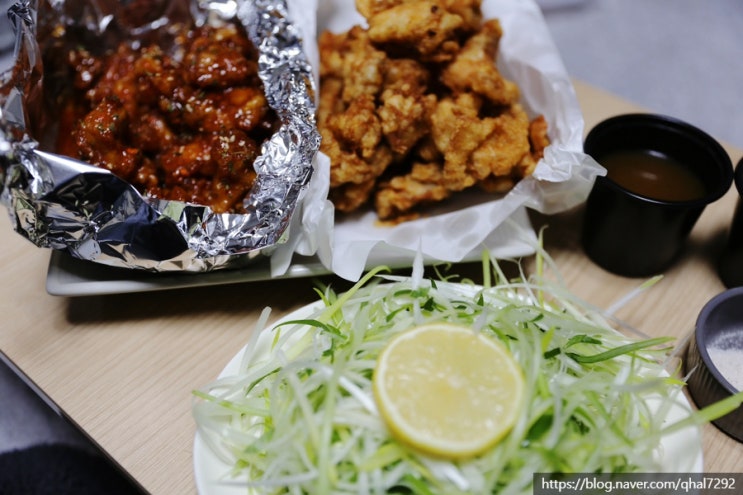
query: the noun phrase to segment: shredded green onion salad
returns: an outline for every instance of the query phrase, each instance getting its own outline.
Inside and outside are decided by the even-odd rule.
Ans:
[[[383,269],[374,270],[347,292],[339,295],[329,288],[317,290],[323,301],[301,318],[264,331],[267,311],[247,346],[238,371],[196,391],[193,412],[202,440],[233,469],[231,474],[245,479],[246,494],[374,494],[397,493],[434,494],[530,494],[535,472],[652,472],[660,469],[660,439],[667,432],[710,420],[726,411],[700,411],[669,421],[669,411],[685,401],[682,380],[670,376],[663,367],[670,349],[669,338],[640,339],[623,336],[606,323],[608,319],[541,274],[545,257],[540,256],[537,276],[508,281],[496,262],[484,255],[485,285],[423,278],[417,268],[412,277],[380,275]],[[394,334],[430,321],[459,322],[502,342],[522,367],[527,385],[525,407],[514,428],[504,439],[483,454],[469,459],[452,461],[421,454],[392,438],[378,412],[370,385],[378,354]],[[733,410],[739,402],[725,406]]]

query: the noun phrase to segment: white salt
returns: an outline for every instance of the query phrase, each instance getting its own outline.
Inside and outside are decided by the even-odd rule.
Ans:
[[[737,390],[743,390],[743,348],[739,347],[714,345],[708,347],[708,353],[713,364],[726,380]]]

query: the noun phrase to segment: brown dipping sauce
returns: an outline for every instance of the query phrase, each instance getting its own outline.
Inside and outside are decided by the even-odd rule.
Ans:
[[[629,150],[610,153],[602,157],[599,161],[607,170],[607,177],[627,190],[653,199],[678,202],[695,200],[703,197],[707,192],[703,183],[695,174],[676,160],[664,155],[645,150]]]

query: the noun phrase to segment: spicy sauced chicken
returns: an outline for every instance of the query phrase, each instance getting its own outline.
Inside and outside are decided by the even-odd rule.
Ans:
[[[546,120],[541,116],[530,119],[519,101],[519,86],[501,75],[496,65],[499,42],[503,33],[498,19],[483,21],[479,0],[356,0],[357,10],[366,18],[368,27],[356,26],[343,33],[323,32],[319,38],[321,77],[318,126],[322,136],[321,149],[331,160],[330,197],[338,211],[351,212],[372,201],[379,219],[393,223],[419,217],[421,206],[445,200],[457,192],[476,187],[495,193],[507,192],[520,179],[531,174],[549,142]]]
[[[236,25],[228,24],[217,27],[184,28],[178,32],[173,53],[166,53],[156,44],[136,48],[130,43],[121,43],[116,49],[101,56],[95,56],[85,48],[76,48],[68,53],[68,62],[74,74],[75,95],[65,106],[58,145],[58,152],[110,170],[145,194],[156,198],[183,201],[209,206],[216,212],[238,212],[255,179],[253,163],[259,153],[261,143],[273,133],[277,124],[277,118],[267,102],[257,71],[257,53],[251,42]]]

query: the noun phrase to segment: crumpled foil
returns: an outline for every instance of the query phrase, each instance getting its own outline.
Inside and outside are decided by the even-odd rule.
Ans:
[[[158,271],[205,271],[243,265],[261,257],[270,256],[279,245],[286,243],[295,210],[300,207],[313,174],[313,162],[321,141],[315,123],[315,82],[303,49],[301,33],[290,21],[284,0],[235,1],[231,0],[127,2],[55,0],[37,1],[24,0],[13,5],[8,13],[16,33],[13,68],[0,77],[0,201],[8,208],[15,230],[38,246],[65,251],[75,257],[113,266]],[[49,124],[40,94],[42,84],[51,83],[42,77],[42,41],[55,30],[82,31],[106,41],[113,29],[141,35],[184,15],[191,16],[197,24],[218,19],[238,19],[259,51],[259,71],[268,101],[281,120],[281,127],[264,145],[254,165],[258,176],[245,204],[245,214],[217,214],[204,206],[143,197],[134,187],[104,169],[47,151],[28,131]],[[141,25],[131,24],[133,20],[117,16],[117,9],[136,2],[149,12],[160,9],[158,18]]]

